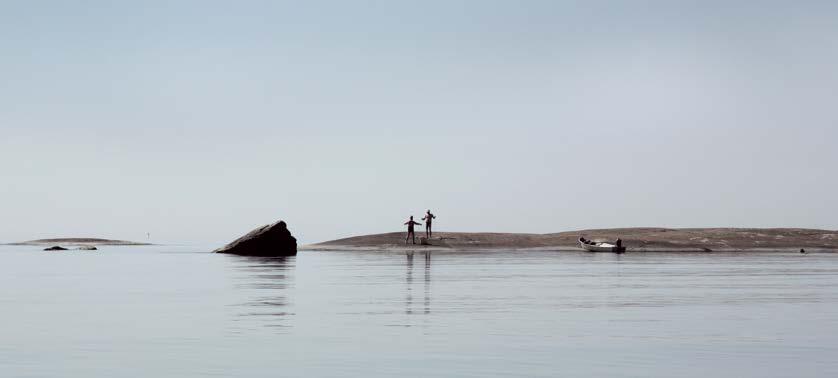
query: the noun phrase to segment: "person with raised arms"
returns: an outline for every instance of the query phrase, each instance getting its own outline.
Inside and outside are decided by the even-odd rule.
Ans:
[[[432,236],[432,220],[436,218],[434,214],[433,215],[429,209],[428,209],[425,215],[425,216],[421,219],[425,221],[426,232],[426,236],[428,240],[430,240]]]
[[[407,236],[405,240],[405,244],[407,244],[408,240],[412,238],[413,244],[417,244],[415,242],[415,238],[414,225],[421,225],[421,223],[413,221],[413,216],[411,215],[408,221],[403,224],[408,226],[408,231]]]

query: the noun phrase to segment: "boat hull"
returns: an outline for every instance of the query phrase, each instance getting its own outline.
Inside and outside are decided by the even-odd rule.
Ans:
[[[594,245],[584,243],[580,241],[579,243],[581,248],[589,252],[601,252],[620,253],[624,253],[627,249],[625,247],[609,246],[602,246],[594,244]]]

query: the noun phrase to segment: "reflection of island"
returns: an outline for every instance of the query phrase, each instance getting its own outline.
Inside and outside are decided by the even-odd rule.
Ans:
[[[413,295],[412,291],[413,277],[413,265],[414,253],[409,251],[406,255],[406,276],[405,281],[406,285],[405,312],[407,314],[413,314]],[[427,252],[423,254],[425,258],[424,277],[424,290],[423,313],[426,314],[430,314],[430,307],[431,301],[430,292],[431,274],[430,276],[431,257],[431,253]]]
[[[278,320],[292,314],[287,311],[289,303],[287,292],[293,281],[291,274],[295,266],[295,257],[251,257],[230,255],[237,264],[234,268],[236,272],[242,272],[236,278],[244,282],[236,287],[238,289],[253,292],[247,296],[252,298],[238,305],[247,309],[238,316],[256,319],[262,319],[268,322],[265,326],[287,326]]]

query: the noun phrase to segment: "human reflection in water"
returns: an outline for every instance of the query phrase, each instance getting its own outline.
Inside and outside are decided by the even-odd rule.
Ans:
[[[413,280],[414,252],[410,251],[406,253],[406,273],[405,282],[406,286],[405,303],[405,314],[413,314],[413,295],[412,288]],[[430,292],[431,274],[430,276],[431,256],[430,252],[425,252],[424,255],[425,259],[424,276],[424,289],[423,314],[430,314],[431,299]]]
[[[289,289],[293,283],[293,277],[292,273],[295,267],[295,257],[257,257],[228,255],[234,263],[234,270],[237,283],[235,287],[238,291],[243,291],[244,302],[235,304],[245,309],[239,314],[240,320],[258,320],[263,326],[274,327],[287,327],[285,319],[293,313],[288,312],[289,302]]]
[[[425,259],[424,282],[424,313],[429,315],[430,311],[430,292],[431,276],[430,272],[431,264],[431,252],[426,250],[425,255]]]
[[[407,314],[412,314],[413,312],[412,306],[413,304],[412,290],[413,276],[413,261],[414,253],[410,251],[406,253],[406,265],[407,269],[405,281],[406,285],[405,312]]]

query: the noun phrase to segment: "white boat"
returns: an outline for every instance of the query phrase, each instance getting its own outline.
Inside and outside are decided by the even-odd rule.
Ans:
[[[579,241],[580,247],[585,250],[591,252],[605,252],[622,253],[626,251],[626,249],[623,245],[617,246],[619,245],[603,242],[597,242],[585,239],[584,237],[580,237],[578,241]]]

